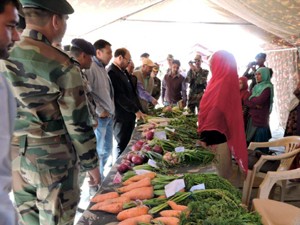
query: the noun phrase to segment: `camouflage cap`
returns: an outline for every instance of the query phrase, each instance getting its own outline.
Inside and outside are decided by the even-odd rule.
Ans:
[[[89,42],[83,39],[81,39],[77,38],[79,39],[74,39],[71,41],[72,45],[71,48],[73,47],[77,48],[81,50],[88,55],[95,55],[95,49],[93,45]]]
[[[39,8],[47,10],[56,14],[63,15],[65,15],[74,13],[74,10],[70,4],[65,0],[54,0],[56,1],[50,0],[20,0],[20,1],[23,6],[23,8]]]

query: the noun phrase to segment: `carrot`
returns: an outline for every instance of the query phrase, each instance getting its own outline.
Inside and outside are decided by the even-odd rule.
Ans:
[[[156,198],[160,199],[166,199],[167,198],[166,195],[161,195]]]
[[[121,184],[124,186],[126,186],[136,182],[137,181],[129,181],[127,180]],[[124,185],[124,183],[125,183],[125,184]]]
[[[159,213],[162,217],[179,217],[182,212],[181,210],[164,210]]]
[[[183,211],[187,209],[188,209],[188,207],[183,205],[178,205],[176,202],[172,201],[168,200],[170,201],[167,201],[167,204],[174,210],[178,210]]]
[[[148,177],[146,177],[138,181],[123,187],[117,189],[118,192],[123,192],[121,193],[127,192],[136,188],[151,186],[151,179]]]
[[[153,217],[150,215],[143,215],[135,217],[134,217],[124,220],[117,224],[120,225],[138,225],[138,223],[150,223]]]
[[[117,219],[120,221],[126,220],[126,219],[139,216],[148,214],[148,213],[149,208],[146,206],[141,205],[143,206],[139,206],[132,208],[121,211],[117,216]]]
[[[151,221],[156,222],[161,222],[165,225],[179,225],[180,220],[178,218],[174,217],[158,217],[154,219]]]
[[[113,203],[117,203],[119,202],[125,204],[123,203],[127,203],[130,202],[130,198],[128,197],[116,197],[118,198],[108,199],[102,202],[98,202],[93,206],[96,207],[101,207],[105,205],[108,205]]]
[[[117,203],[113,203],[106,205],[98,205],[96,204],[94,205],[89,209],[93,210],[97,210],[106,212],[116,214],[122,211],[123,209],[123,203],[119,202]]]
[[[120,196],[123,196],[128,197],[132,200],[137,200],[137,199],[141,200],[150,199],[154,197],[153,185],[149,187],[143,187],[134,189],[130,191],[126,192]]]
[[[140,180],[146,177],[149,177],[151,180],[156,177],[156,173],[154,172],[151,172],[143,174],[139,175],[136,175],[130,178],[121,184],[123,184],[125,186],[129,184],[133,181],[135,182]]]
[[[119,197],[119,194],[116,192],[109,192],[107,193],[101,194],[94,196],[91,200],[91,202],[101,202],[107,200],[105,199],[110,199]]]

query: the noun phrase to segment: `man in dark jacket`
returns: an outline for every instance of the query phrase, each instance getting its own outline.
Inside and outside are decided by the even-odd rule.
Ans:
[[[118,144],[117,147],[118,152],[118,156],[123,152],[130,140],[133,131],[135,126],[135,119],[143,119],[145,115],[140,111],[141,107],[139,101],[138,96],[133,86],[131,78],[126,69],[131,60],[131,56],[129,51],[124,48],[120,48],[115,51],[114,56],[114,61],[110,67],[109,66],[108,73],[110,78],[114,89],[115,99],[114,97],[115,105],[114,128],[113,130],[115,138]]]

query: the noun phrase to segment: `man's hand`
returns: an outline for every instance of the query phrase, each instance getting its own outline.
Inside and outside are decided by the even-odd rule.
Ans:
[[[110,115],[106,110],[104,111],[100,114],[100,118],[106,118],[110,116]]]
[[[99,168],[97,167],[93,169],[89,171],[88,170],[89,178],[89,185],[91,186],[95,186],[100,184],[101,182],[101,178],[99,170]]]
[[[158,102],[154,97],[151,102],[153,105],[157,105],[158,103]]]
[[[146,114],[144,114],[140,111],[136,112],[138,113],[134,113],[136,114],[136,117],[139,121],[141,118],[144,122],[145,120]]]

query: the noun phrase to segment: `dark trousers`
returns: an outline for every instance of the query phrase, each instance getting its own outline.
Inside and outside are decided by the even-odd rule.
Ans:
[[[131,138],[135,125],[135,120],[120,121],[116,120],[114,122],[113,128],[114,136],[117,142],[117,146],[118,156],[120,156],[127,146]]]

